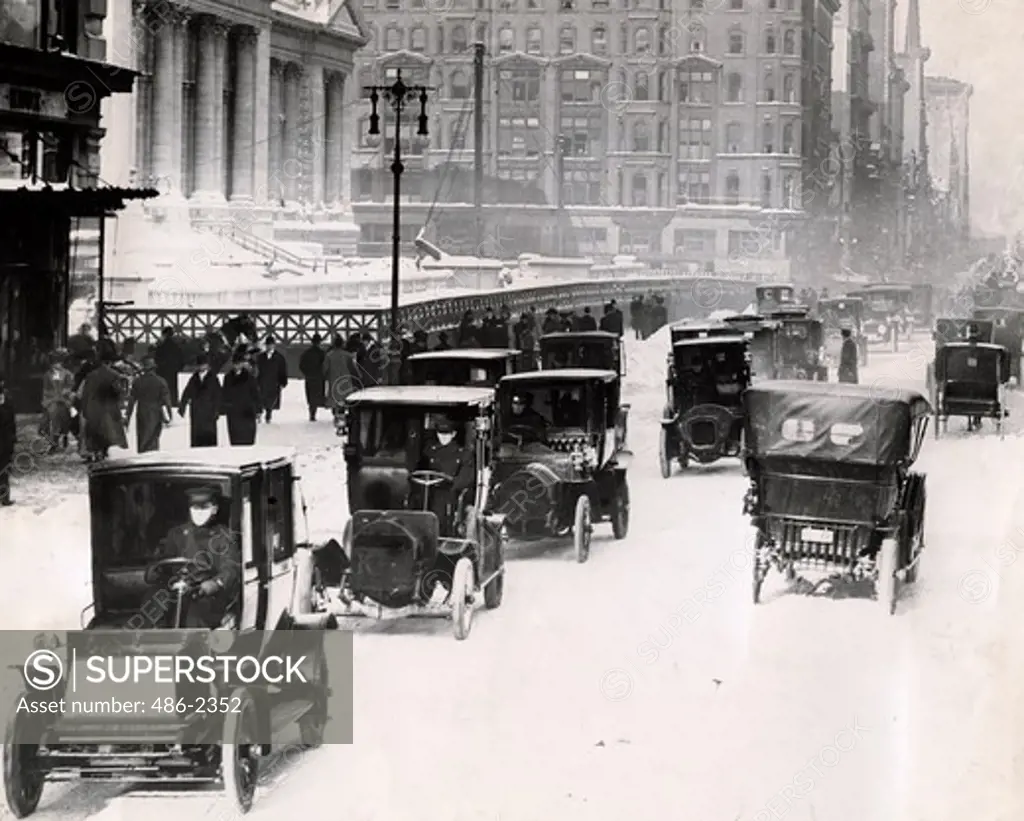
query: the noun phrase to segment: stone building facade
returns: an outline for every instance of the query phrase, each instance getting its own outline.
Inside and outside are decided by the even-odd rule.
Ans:
[[[929,146],[929,166],[933,188],[942,196],[943,216],[953,233],[960,240],[970,239],[970,173],[969,156],[970,100],[974,90],[971,85],[946,77],[926,77],[925,83],[927,119],[927,142]]]

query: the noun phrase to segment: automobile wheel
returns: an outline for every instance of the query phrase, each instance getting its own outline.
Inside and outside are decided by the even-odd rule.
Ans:
[[[898,548],[895,538],[887,538],[882,541],[877,560],[877,570],[876,593],[877,599],[884,612],[889,615],[895,612],[897,593],[897,578],[896,580]]]
[[[612,522],[614,539],[619,540],[626,538],[629,528],[630,505],[629,486],[624,475],[618,488],[614,502],[614,508]]]
[[[752,600],[755,605],[760,603],[760,596],[763,582],[767,574],[768,565],[762,565],[761,560],[761,549],[763,545],[763,534],[759,531],[756,538],[752,566]]]
[[[23,743],[30,734],[29,715],[12,710],[6,729],[3,750],[3,768],[5,800],[11,815],[16,818],[25,818],[36,811],[42,795],[45,779],[38,761],[38,745]]]
[[[351,561],[352,553],[352,530],[353,526],[351,518],[344,525],[342,537],[342,546],[347,556]]]
[[[672,474],[670,449],[671,439],[668,429],[663,426],[660,431],[659,452],[659,461],[662,479],[668,479]]]
[[[585,494],[581,494],[577,500],[575,508],[573,535],[576,559],[578,563],[584,563],[589,559],[592,531],[592,522],[590,498]]]
[[[301,744],[308,749],[317,748],[323,744],[324,730],[329,717],[328,712],[329,680],[328,667],[322,654],[318,663],[315,681],[314,703],[311,709],[299,719],[299,725]]]
[[[260,745],[256,743],[256,705],[245,688],[238,688],[233,691],[229,700],[232,705],[238,705],[238,709],[227,714],[223,729],[223,742],[221,748],[221,774],[226,795],[230,803],[242,813],[248,813],[252,807],[258,778]]]
[[[453,632],[456,639],[460,641],[465,640],[469,635],[472,627],[473,607],[473,596],[475,585],[475,575],[472,560],[467,557],[462,557],[457,561],[454,572],[451,595]]]
[[[484,604],[487,609],[497,609],[502,604],[505,572],[505,548],[508,537],[506,525],[502,524],[501,528],[495,537],[496,543],[495,549],[497,553],[497,567],[500,573],[484,588]]]

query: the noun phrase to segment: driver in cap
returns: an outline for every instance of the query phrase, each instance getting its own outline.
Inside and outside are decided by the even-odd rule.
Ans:
[[[524,425],[535,428],[543,428],[546,424],[546,420],[532,405],[533,396],[527,393],[513,395],[511,402],[512,415],[510,421],[510,425]]]
[[[439,472],[453,478],[451,483],[443,483],[429,488],[429,509],[438,516],[442,535],[452,535],[446,532],[446,524],[453,521],[455,502],[463,491],[472,487],[474,475],[473,455],[469,447],[460,446],[456,440],[456,429],[454,423],[448,417],[441,417],[435,424],[436,440],[427,444],[424,454],[424,461],[426,469]]]
[[[223,625],[237,599],[239,590],[239,559],[231,530],[216,519],[219,509],[219,493],[214,487],[200,487],[187,490],[190,521],[171,530],[160,545],[161,558],[181,557],[189,560],[188,575],[195,583],[194,600],[188,608],[185,627],[218,628]]]

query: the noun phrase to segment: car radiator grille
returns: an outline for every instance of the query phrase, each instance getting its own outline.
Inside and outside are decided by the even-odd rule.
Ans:
[[[809,569],[826,569],[838,566],[851,567],[855,565],[860,555],[868,545],[871,530],[865,526],[823,521],[814,522],[777,519],[770,524],[770,531],[779,559]],[[815,532],[831,532],[831,542],[819,541],[813,537]]]

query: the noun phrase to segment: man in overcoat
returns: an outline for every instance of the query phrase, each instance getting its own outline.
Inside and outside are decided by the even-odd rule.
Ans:
[[[271,423],[273,412],[281,408],[281,395],[288,382],[288,369],[286,360],[277,348],[275,338],[271,335],[266,338],[264,351],[257,360],[257,376],[259,381],[262,405],[266,422]]]
[[[123,376],[113,367],[118,355],[115,346],[108,340],[102,340],[98,346],[100,365],[90,372],[83,382],[81,402],[84,415],[86,461],[96,461],[106,458],[110,447],[129,448],[121,411],[122,399],[125,385]]]
[[[247,363],[244,351],[236,351],[233,356],[232,367],[224,376],[221,397],[222,410],[226,417],[230,444],[234,446],[252,446],[255,442],[259,415],[261,411],[261,394],[256,377]]]
[[[17,437],[16,428],[16,418],[14,408],[6,392],[6,386],[2,377],[0,380],[0,506],[9,506],[13,504],[10,492],[10,475],[13,468],[15,446]]]
[[[142,361],[143,373],[132,384],[126,417],[126,426],[130,424],[131,418],[135,413],[136,425],[137,453],[143,453],[160,449],[160,438],[164,424],[170,421],[173,407],[169,387],[165,379],[158,374],[155,358],[147,355]]]
[[[165,327],[162,332],[161,340],[156,346],[153,353],[156,366],[156,374],[163,378],[168,386],[172,404],[176,405],[179,399],[178,378],[185,365],[185,359],[180,346],[174,338],[173,328]]]
[[[309,415],[309,421],[315,421],[318,409],[325,406],[325,380],[324,365],[327,355],[321,346],[322,338],[319,334],[314,334],[311,340],[311,345],[302,353],[299,363],[299,369],[304,379],[305,391]]]
[[[851,328],[841,328],[842,343],[838,375],[839,383],[858,384],[858,353],[857,346],[852,337]]]
[[[183,391],[179,408],[179,414],[183,419],[190,411],[190,443],[192,447],[217,447],[218,441],[217,423],[221,412],[221,385],[216,373],[211,369],[208,357],[203,353],[197,358],[198,369],[192,375]]]

